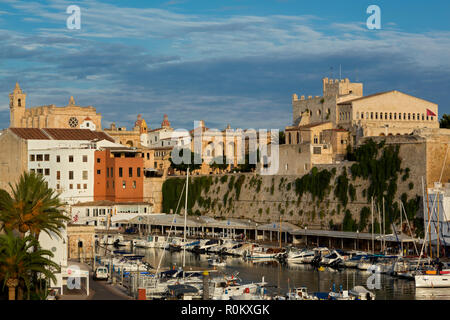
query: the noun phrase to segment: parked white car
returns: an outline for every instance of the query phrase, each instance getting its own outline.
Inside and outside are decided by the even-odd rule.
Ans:
[[[108,270],[106,267],[97,267],[93,275],[93,279],[96,280],[108,280],[109,277]]]

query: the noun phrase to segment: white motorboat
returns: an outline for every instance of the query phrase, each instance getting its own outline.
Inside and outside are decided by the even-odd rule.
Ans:
[[[444,274],[422,274],[416,275],[414,276],[415,284],[416,288],[450,288],[450,276],[449,272]]]
[[[284,255],[285,251],[284,249],[280,248],[274,248],[258,246],[254,245],[251,250],[248,254],[246,258],[251,259],[275,259],[282,255]]]
[[[233,247],[228,250],[227,253],[234,256],[240,256],[242,257],[247,255],[251,250],[253,245],[249,243],[238,243]]]
[[[341,252],[337,250],[333,250],[331,253],[323,257],[322,258],[320,262],[321,265],[329,266],[337,263],[345,261],[347,258],[347,256],[344,256],[343,252],[341,250]]]
[[[288,292],[286,296],[286,300],[318,300],[318,298],[316,296],[312,295],[309,294],[308,291],[307,287],[300,287],[292,289],[290,292]]]
[[[292,249],[287,253],[286,260],[287,262],[292,263],[310,263],[315,256],[315,252],[311,250],[305,250],[307,249],[301,250]]]
[[[375,294],[364,287],[362,286],[355,286],[354,288],[349,291],[349,294],[355,298],[357,300],[375,300]]]
[[[224,260],[217,258],[212,258],[208,259],[208,262],[209,266],[219,267],[223,267],[226,266],[226,262]]]

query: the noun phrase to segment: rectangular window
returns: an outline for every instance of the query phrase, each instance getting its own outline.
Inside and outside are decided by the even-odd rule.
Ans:
[[[83,187],[86,191],[87,188],[87,184],[83,184]]]
[[[125,182],[124,180],[122,185],[124,190],[126,187],[126,181]]]
[[[109,172],[110,172],[109,168],[106,168],[106,175],[108,179],[109,177]]]
[[[42,154],[38,154],[37,156],[36,154],[36,160],[39,161],[43,161],[43,155]]]
[[[88,156],[87,155],[83,155],[83,162],[87,162],[88,160]]]
[[[133,168],[131,167],[129,167],[129,177],[132,177],[133,175]]]
[[[43,169],[37,169],[37,173],[42,175],[43,173]]]
[[[73,162],[74,160],[74,159],[73,155],[69,155],[69,162]]]
[[[50,175],[50,169],[46,168],[45,171],[45,175],[48,176]]]
[[[56,186],[57,190],[60,190],[60,184],[57,184]]]
[[[80,190],[81,189],[81,185],[79,184],[77,184],[77,189]]]
[[[35,155],[30,155],[30,159],[31,163],[33,161],[35,161]]]
[[[97,170],[97,174],[100,175],[101,174],[101,170]]]
[[[106,181],[106,188],[109,188],[109,181]]]
[[[147,160],[151,159],[150,158],[150,154],[148,152],[147,154]]]
[[[49,154],[45,154],[44,157],[44,161],[50,161],[50,155]]]
[[[97,158],[97,163],[100,163],[101,160],[99,159],[101,158]]]
[[[35,169],[30,169],[31,172],[35,173]]]
[[[139,166],[137,169],[137,177],[140,177],[141,175],[141,169]]]
[[[70,184],[69,187],[69,189],[73,189],[73,184]]]
[[[73,171],[69,171],[69,180],[73,180],[74,178],[74,172]]]
[[[111,175],[110,173],[112,179],[114,177],[114,173],[113,168],[112,166],[110,169],[111,171]]]
[[[89,208],[87,208],[86,211],[86,216],[89,217]]]
[[[119,167],[119,177],[122,177],[123,175],[123,168],[121,167]]]
[[[56,157],[56,162],[60,163],[58,162],[60,162],[60,157],[58,154]]]
[[[56,176],[57,180],[60,180],[61,176],[60,178],[60,171],[57,171]]]
[[[133,188],[136,189],[136,181],[133,181]]]
[[[84,171],[83,170],[82,175],[83,180],[88,180],[88,171]]]

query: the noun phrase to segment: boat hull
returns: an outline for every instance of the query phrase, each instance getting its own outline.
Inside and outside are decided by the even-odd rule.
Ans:
[[[450,275],[446,274],[444,275],[416,275],[415,278],[415,283],[417,288],[450,288]]]

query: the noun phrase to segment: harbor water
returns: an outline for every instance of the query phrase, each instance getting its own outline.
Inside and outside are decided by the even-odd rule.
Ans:
[[[337,291],[342,286],[343,290],[350,289],[358,285],[368,288],[368,281],[379,288],[371,290],[376,294],[376,300],[450,300],[450,288],[440,289],[427,289],[415,288],[415,281],[396,278],[379,273],[379,281],[375,282],[375,277],[371,272],[354,269],[342,269],[322,268],[318,269],[308,264],[291,264],[281,263],[275,260],[252,262],[239,257],[232,257],[228,256],[224,258],[227,266],[215,268],[219,271],[229,274],[239,272],[238,276],[244,283],[253,282],[260,282],[263,276],[267,284],[267,291],[271,294],[284,294],[294,287],[307,287],[309,292],[330,292],[334,286]],[[153,248],[149,249],[135,248],[135,253],[145,256],[146,261],[156,268],[161,260],[161,268],[181,267],[183,263],[183,252],[171,252],[166,250]],[[212,269],[208,264],[208,254],[196,254],[186,251],[185,256],[186,269]]]

